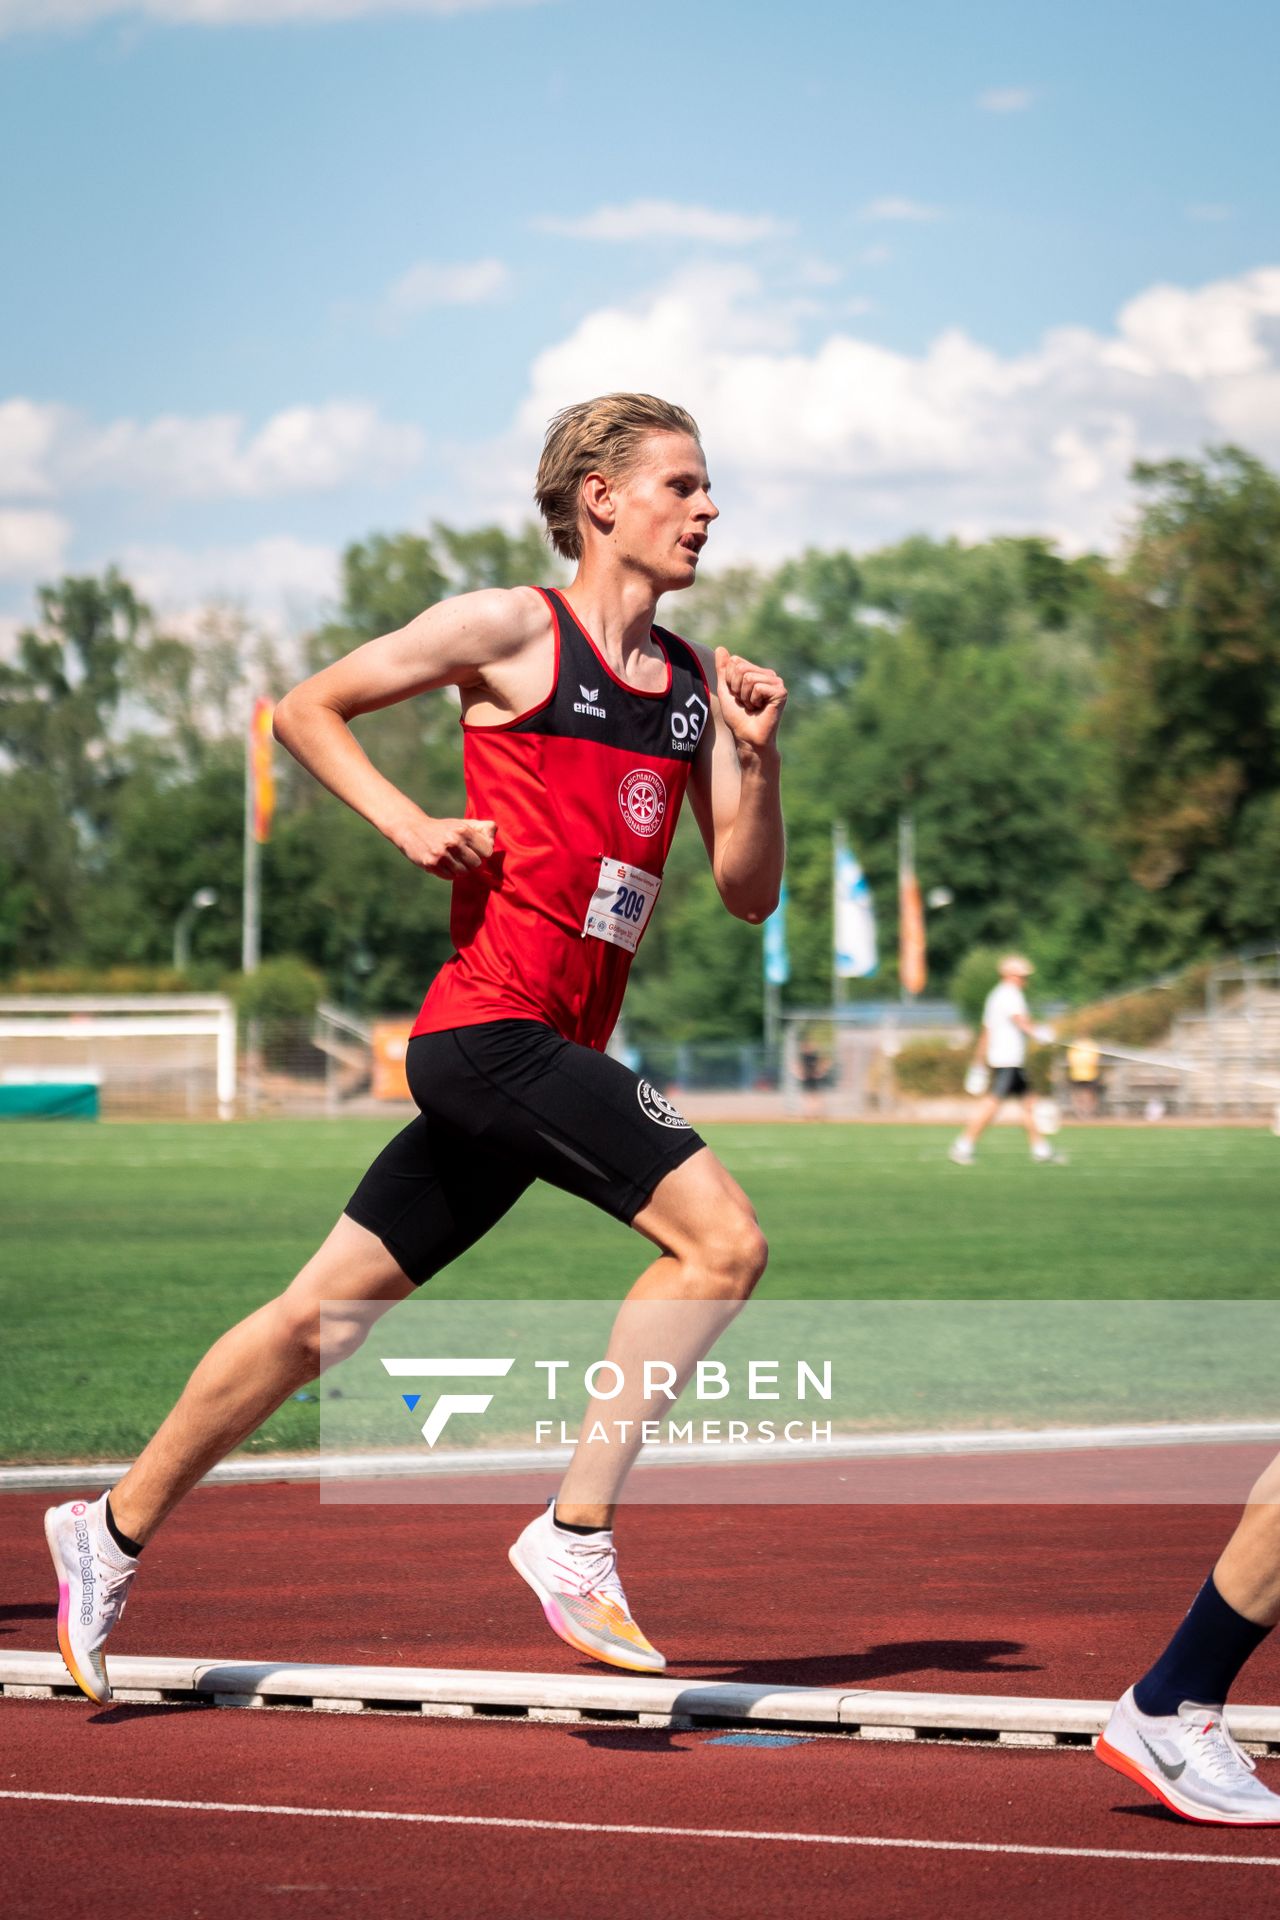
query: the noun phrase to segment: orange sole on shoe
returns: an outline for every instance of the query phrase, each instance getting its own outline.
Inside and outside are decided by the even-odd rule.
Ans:
[[[624,1671],[650,1674],[664,1669],[652,1665],[628,1661],[616,1655],[604,1652],[587,1644],[575,1634],[572,1623],[538,1581],[526,1571],[513,1546],[508,1553],[509,1562],[534,1592],[540,1603],[547,1623],[551,1630],[568,1645],[583,1656]]]
[[[1195,1824],[1236,1826],[1261,1828],[1277,1825],[1275,1821],[1263,1820],[1234,1819],[1227,1814],[1209,1815],[1192,1813],[1177,1805],[1141,1769],[1136,1763],[1107,1743],[1104,1736],[1100,1736],[1094,1750],[1099,1760],[1140,1787],[1182,1820]]]

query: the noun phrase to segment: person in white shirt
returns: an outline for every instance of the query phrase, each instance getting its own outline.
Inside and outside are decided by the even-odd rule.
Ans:
[[[967,1165],[974,1161],[977,1142],[1005,1099],[1018,1098],[1034,1161],[1045,1163],[1054,1160],[1053,1146],[1038,1132],[1025,1066],[1028,1038],[1044,1038],[1043,1032],[1031,1022],[1023,985],[1035,968],[1023,954],[1009,954],[999,962],[1000,983],[987,995],[972,1066],[990,1069],[990,1085],[965,1130],[952,1145],[948,1155],[956,1164]]]

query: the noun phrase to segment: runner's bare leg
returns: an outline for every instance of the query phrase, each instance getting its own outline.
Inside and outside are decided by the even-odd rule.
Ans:
[[[638,1279],[618,1312],[605,1357],[616,1364],[627,1384],[614,1399],[592,1399],[583,1416],[579,1441],[556,1501],[556,1518],[569,1524],[605,1528],[611,1526],[617,1498],[641,1445],[640,1423],[663,1415],[672,1404],[665,1394],[645,1399],[642,1362],[660,1357],[654,1352],[655,1333],[661,1330],[662,1358],[675,1366],[677,1394],[700,1359],[750,1295],[765,1268],[768,1247],[746,1193],[706,1147],[664,1177],[631,1224],[665,1251]],[[633,1422],[625,1439],[593,1444],[586,1439],[597,1421],[613,1436],[623,1420]],[[678,1303],[676,1312],[662,1314],[662,1303]]]
[[[216,1464],[266,1420],[291,1394],[320,1374],[320,1304],[349,1300],[356,1307],[344,1331],[341,1315],[330,1306],[325,1316],[325,1364],[358,1347],[374,1318],[367,1303],[383,1302],[386,1309],[415,1289],[379,1239],[344,1215],[287,1289],[223,1335],[198,1364],[173,1410],[111,1493],[111,1512],[123,1534],[144,1545],[179,1500]]]
[[[1231,1608],[1258,1626],[1280,1625],[1280,1456],[1263,1473],[1251,1491],[1249,1501],[1233,1535],[1215,1567],[1213,1576],[1218,1592]]]

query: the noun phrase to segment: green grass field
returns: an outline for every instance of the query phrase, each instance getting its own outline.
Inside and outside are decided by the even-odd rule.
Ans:
[[[227,1326],[281,1287],[315,1247],[391,1128],[376,1120],[216,1125],[10,1125],[0,1132],[0,1296],[6,1332],[0,1356],[0,1455],[9,1460],[126,1457],[150,1434],[204,1348]],[[964,1171],[945,1162],[945,1129],[756,1125],[706,1129],[709,1140],[752,1195],[772,1243],[772,1261],[760,1297],[776,1299],[955,1300],[1270,1300],[1280,1298],[1280,1142],[1262,1131],[1161,1129],[1067,1132],[1068,1166],[1035,1169],[1012,1131],[989,1136],[978,1166]],[[434,1293],[465,1299],[618,1298],[644,1262],[644,1249],[631,1233],[559,1193],[536,1187],[487,1240],[432,1284]],[[290,1402],[254,1440],[259,1450],[316,1444],[317,1406]],[[1155,1418],[1198,1415],[1165,1380]]]

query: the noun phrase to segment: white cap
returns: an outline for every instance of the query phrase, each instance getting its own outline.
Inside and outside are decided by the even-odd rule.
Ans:
[[[1034,964],[1022,954],[1007,954],[1000,960],[998,970],[1002,977],[1008,974],[1016,974],[1022,977],[1028,977],[1035,972]]]

